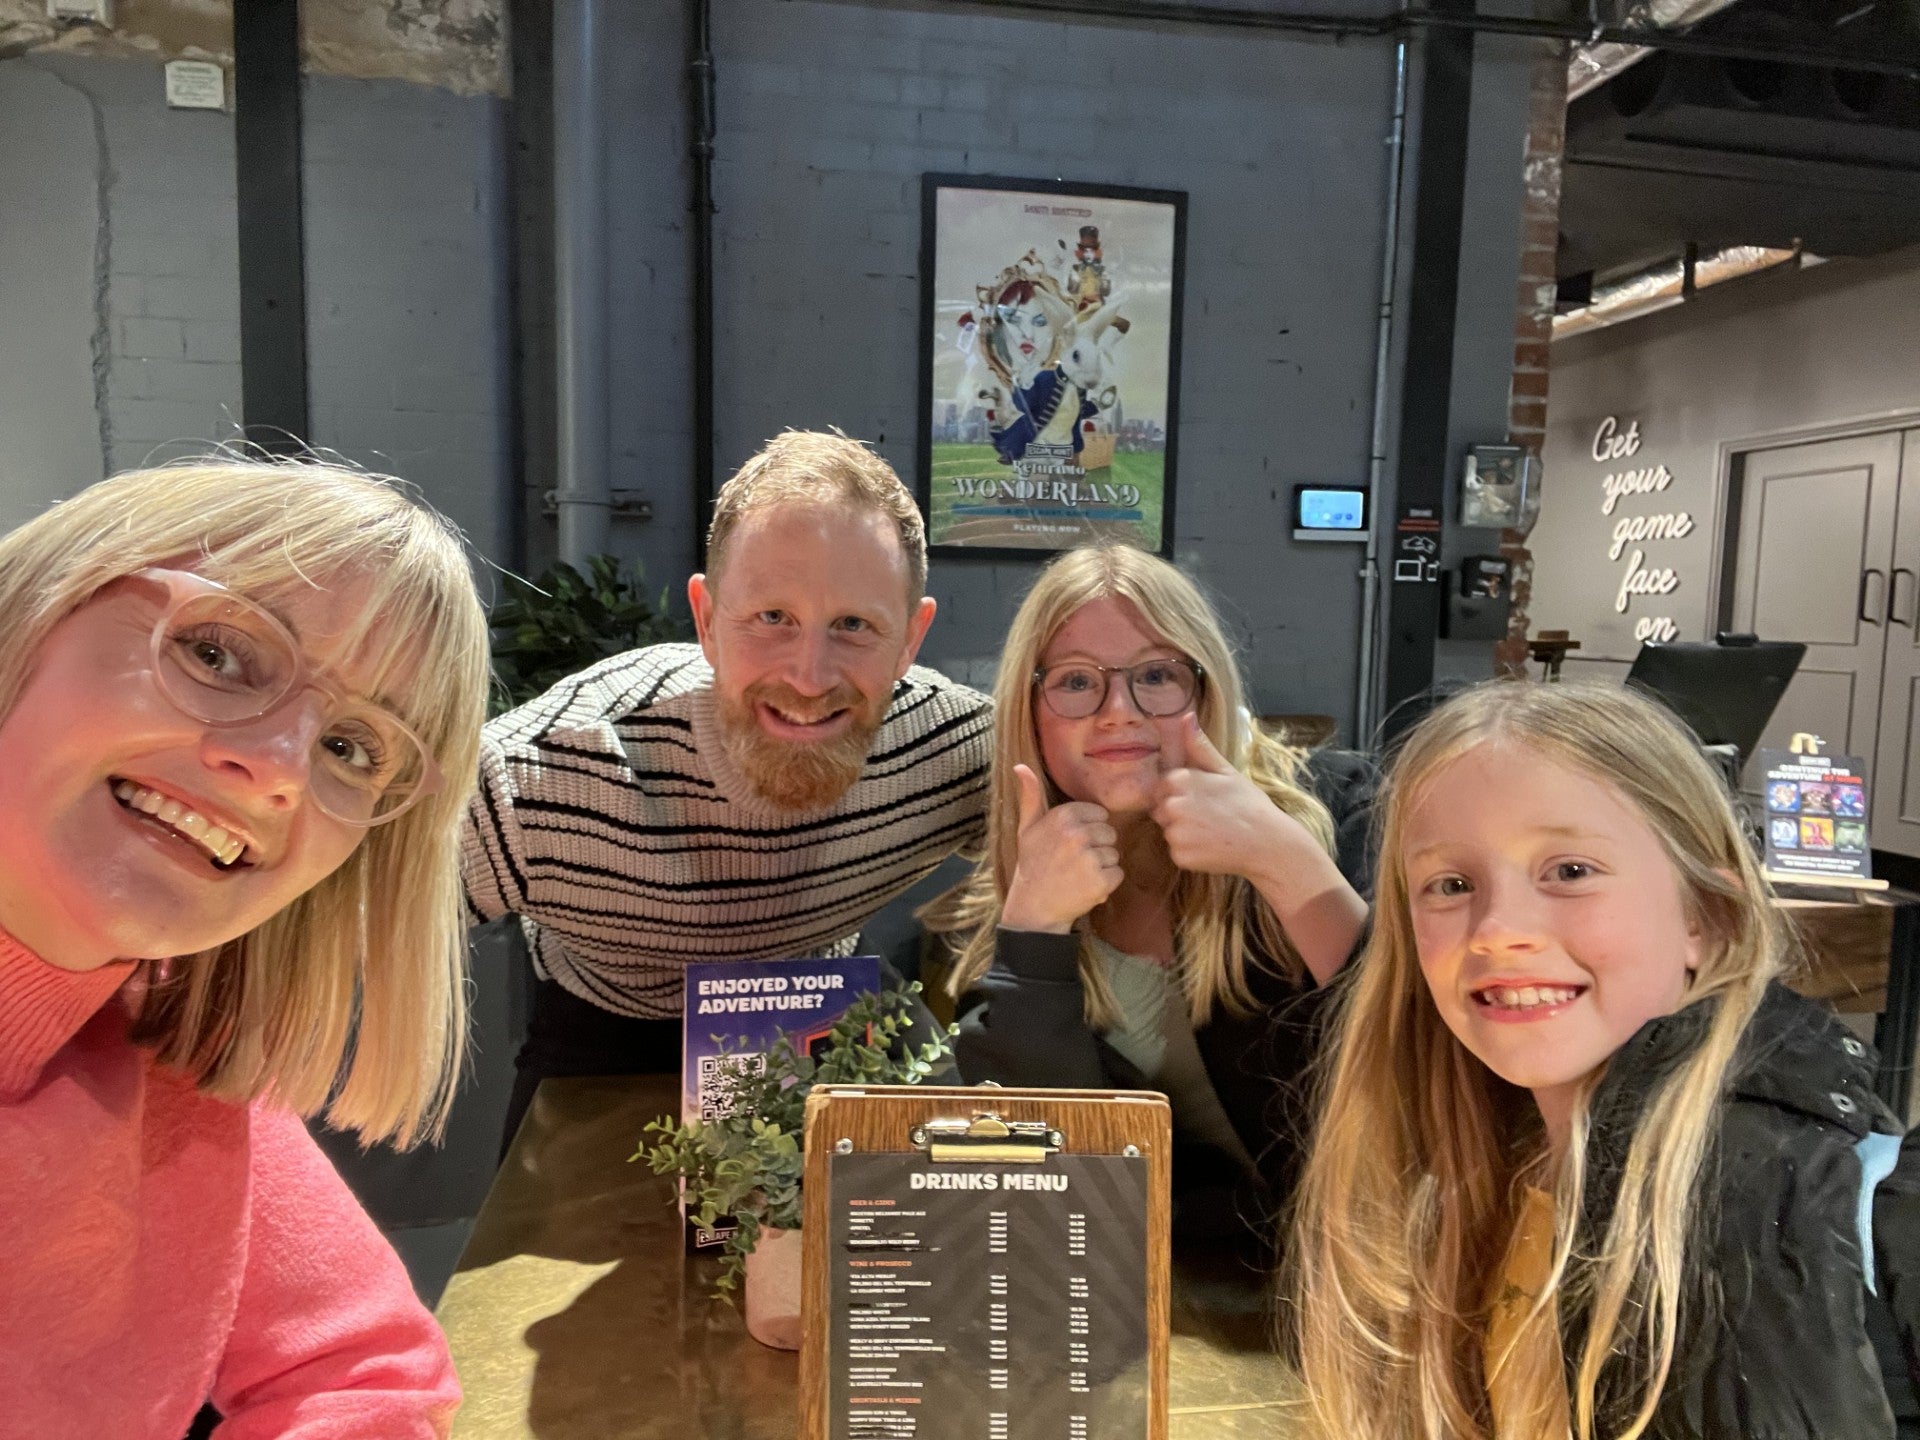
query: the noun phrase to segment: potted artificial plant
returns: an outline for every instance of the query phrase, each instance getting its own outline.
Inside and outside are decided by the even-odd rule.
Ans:
[[[800,1242],[803,1120],[807,1096],[815,1085],[914,1084],[927,1077],[953,1049],[947,1033],[917,1046],[907,1041],[920,985],[860,994],[814,1051],[799,1051],[784,1034],[764,1056],[760,1068],[741,1067],[734,1091],[734,1110],[712,1122],[655,1119],[644,1130],[657,1138],[630,1158],[647,1160],[656,1174],[674,1174],[684,1181],[688,1215],[705,1227],[731,1216],[738,1227],[726,1238],[715,1293],[731,1299],[744,1280],[746,1324],[753,1337],[774,1348],[797,1349],[800,1343]]]
[[[691,639],[690,627],[668,614],[666,590],[651,600],[644,592],[638,565],[631,576],[624,574],[616,556],[602,554],[589,557],[586,575],[560,561],[532,582],[506,571],[502,573],[503,592],[490,617],[495,685],[492,711],[498,714],[538,697],[557,682],[611,656],[658,643]]]

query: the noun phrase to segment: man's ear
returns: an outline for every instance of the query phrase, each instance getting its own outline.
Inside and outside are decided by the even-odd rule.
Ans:
[[[712,626],[715,601],[714,594],[704,573],[697,573],[689,577],[687,584],[687,597],[695,626],[697,638],[710,665],[714,664],[714,649],[712,641]]]
[[[908,620],[906,643],[897,667],[895,680],[901,679],[914,663],[922,643],[934,618],[937,608],[936,601],[931,597],[922,597]]]

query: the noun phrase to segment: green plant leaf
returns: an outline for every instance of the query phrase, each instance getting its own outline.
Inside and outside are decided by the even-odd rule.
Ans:
[[[650,645],[693,638],[687,623],[669,613],[665,588],[656,599],[648,597],[638,565],[629,576],[616,556],[589,556],[587,576],[561,561],[532,582],[511,574],[503,577],[504,594],[491,615],[493,661],[497,680],[494,714],[528,702],[564,679],[611,656]]]
[[[781,1035],[765,1054],[760,1071],[740,1076],[733,1113],[708,1123],[655,1119],[643,1127],[643,1136],[658,1136],[652,1145],[643,1140],[633,1159],[645,1158],[656,1174],[674,1174],[686,1183],[689,1206],[705,1225],[731,1214],[741,1227],[727,1239],[715,1291],[728,1298],[736,1289],[763,1226],[792,1230],[802,1223],[804,1106],[811,1089],[822,1083],[913,1084],[932,1071],[933,1064],[952,1053],[952,1034],[941,1032],[919,1048],[896,1043],[911,1027],[917,985],[860,994],[831,1029],[818,1057],[796,1048],[790,1035]],[[732,1053],[722,1040],[720,1054]]]

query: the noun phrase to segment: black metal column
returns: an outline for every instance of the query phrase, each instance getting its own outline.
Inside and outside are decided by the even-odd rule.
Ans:
[[[713,513],[716,431],[714,413],[714,173],[716,125],[716,81],[712,34],[712,0],[692,0],[689,33],[688,95],[692,192],[690,238],[692,253],[693,434],[694,451],[692,472],[694,529],[692,551],[695,571],[705,569],[706,539]]]
[[[1879,1068],[1875,1080],[1875,1091],[1903,1121],[1909,1120],[1909,1102],[1916,1045],[1920,1043],[1920,900],[1895,890],[1890,934],[1888,983],[1885,1007],[1876,1021],[1875,1044],[1879,1054]]]
[[[300,18],[298,0],[248,0],[234,6],[234,102],[241,335],[243,425],[247,439],[265,450],[284,453],[303,448],[309,437],[301,152]]]
[[[1412,149],[1414,206],[1395,495],[1396,514],[1386,518],[1383,566],[1387,598],[1383,706],[1391,733],[1395,707],[1431,686],[1443,595],[1437,578],[1411,582],[1394,578],[1394,524],[1411,509],[1429,508],[1434,517],[1444,516],[1445,485],[1450,466],[1449,423],[1464,193],[1467,174],[1474,38],[1470,29],[1436,28],[1425,31],[1416,42],[1423,75]]]

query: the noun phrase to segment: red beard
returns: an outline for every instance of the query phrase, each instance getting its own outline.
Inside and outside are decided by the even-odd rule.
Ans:
[[[720,732],[728,757],[760,797],[782,809],[797,811],[823,810],[841,798],[858,778],[884,717],[884,706],[875,708],[859,692],[844,684],[823,697],[805,698],[783,685],[765,682],[750,686],[740,699],[720,695]],[[818,742],[777,740],[762,730],[755,711],[763,703],[791,717],[822,718],[842,710],[850,711],[852,722],[840,735]]]

